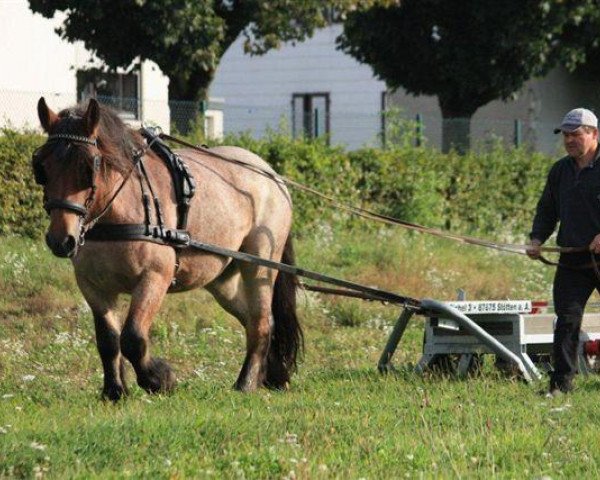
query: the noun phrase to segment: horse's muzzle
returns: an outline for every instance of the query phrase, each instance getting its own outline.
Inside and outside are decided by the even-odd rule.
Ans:
[[[46,235],[46,242],[48,246],[51,250],[55,256],[63,258],[69,258],[74,256],[77,252],[77,246],[78,248],[77,240],[74,236],[70,235],[58,240],[48,232]]]

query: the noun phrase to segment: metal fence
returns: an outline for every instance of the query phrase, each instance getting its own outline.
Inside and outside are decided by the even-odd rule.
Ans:
[[[282,135],[313,138],[318,136],[333,145],[339,145],[349,149],[356,149],[364,146],[383,147],[398,143],[443,148],[457,136],[468,134],[469,148],[481,150],[500,143],[504,145],[528,146],[535,150],[551,154],[559,152],[561,148],[560,138],[552,134],[554,123],[537,121],[525,118],[484,118],[477,116],[470,120],[443,120],[439,115],[432,113],[407,114],[401,111],[376,112],[368,114],[347,108],[337,108],[333,101],[327,111],[316,109],[312,111],[295,110],[292,102],[277,104],[236,105],[217,100],[202,102],[174,101],[109,97],[98,97],[99,101],[119,111],[124,121],[134,126],[144,123],[158,125],[166,131],[175,131],[179,134],[197,133],[201,136],[219,138],[224,135],[245,133],[257,138],[276,132]],[[21,92],[0,90],[0,126],[18,129],[34,129],[38,127],[36,108],[39,97],[43,95],[52,109],[57,110],[71,106],[77,102],[76,94],[60,94],[44,92]]]

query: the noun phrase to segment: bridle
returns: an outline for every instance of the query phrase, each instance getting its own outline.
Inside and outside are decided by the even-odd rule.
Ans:
[[[101,166],[101,156],[97,152],[93,158],[92,178],[91,182],[90,193],[85,201],[83,205],[72,201],[61,199],[45,199],[43,207],[49,215],[52,210],[58,209],[65,210],[72,212],[83,218],[87,217],[89,209],[94,202],[97,189],[96,178]],[[55,142],[61,140],[65,140],[71,143],[86,144],[91,145],[97,148],[97,139],[71,134],[61,134],[49,134],[46,144]],[[43,187],[47,184],[47,177],[43,167],[43,159],[37,153],[40,149],[33,154],[33,166],[36,182]]]
[[[133,165],[131,169],[124,177],[120,185],[104,208],[94,218],[88,219],[90,210],[95,201],[97,189],[97,178],[101,168],[102,157],[98,149],[97,138],[65,133],[52,134],[48,136],[47,142],[34,153],[32,162],[36,183],[42,186],[47,185],[47,177],[42,165],[43,157],[39,156],[38,152],[47,144],[61,140],[65,140],[69,143],[92,145],[98,151],[93,154],[93,162],[90,192],[83,205],[82,204],[63,199],[45,199],[43,207],[50,216],[51,211],[57,209],[69,211],[79,216],[79,232],[78,245],[83,246],[85,242],[85,235],[109,209],[119,193],[125,185],[141,159],[145,153],[147,147],[133,151]]]

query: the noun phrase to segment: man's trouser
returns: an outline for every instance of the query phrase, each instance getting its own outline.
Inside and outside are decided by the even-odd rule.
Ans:
[[[553,287],[553,297],[557,320],[554,335],[553,351],[554,359],[554,370],[551,376],[550,389],[558,388],[564,391],[572,390],[572,380],[578,370],[578,361],[577,357],[580,331],[585,306],[594,289],[600,289],[600,282],[592,268],[578,269],[563,267],[557,267]]]

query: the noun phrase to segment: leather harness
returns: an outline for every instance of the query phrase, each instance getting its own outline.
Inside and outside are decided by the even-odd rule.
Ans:
[[[95,155],[90,194],[83,205],[65,200],[45,200],[44,207],[49,212],[54,209],[70,210],[80,216],[81,222],[79,244],[83,245],[86,239],[98,241],[145,241],[172,247],[176,250],[189,247],[242,261],[261,265],[281,271],[340,286],[346,289],[334,293],[351,296],[348,292],[362,292],[364,298],[401,304],[408,308],[419,308],[420,302],[412,298],[357,284],[249,254],[193,240],[186,229],[189,209],[196,187],[195,181],[184,162],[160,139],[165,138],[233,163],[255,170],[255,166],[231,159],[146,127],[140,131],[147,143],[145,149],[133,151],[133,166],[102,211],[91,220],[87,220],[88,211],[94,200],[96,191],[95,179],[100,168],[101,160],[99,153]],[[524,253],[525,245],[502,244],[449,233],[407,222],[356,207],[350,207],[320,192],[275,174],[256,169],[277,181],[315,194],[343,209],[363,217],[462,242],[515,253]],[[149,147],[161,158],[171,173],[177,201],[177,228],[165,228],[160,203],[154,192],[143,163],[143,157]],[[144,224],[97,224],[98,220],[110,209],[111,205],[136,169],[139,173],[145,216]],[[96,139],[69,134],[49,135],[47,143],[63,140],[74,143],[90,144],[97,148]],[[33,154],[33,166],[36,182],[44,186],[47,181],[41,158],[37,155],[40,149]],[[578,269],[592,268],[600,282],[600,269],[592,252],[590,265],[574,266],[564,265],[549,261],[540,255],[539,260],[545,264]],[[587,251],[587,247],[541,247],[540,251],[572,253]],[[151,221],[151,203],[154,204],[156,222]],[[180,263],[176,260],[175,275]],[[152,196],[147,193],[146,186]]]
[[[147,144],[145,149],[133,151],[133,168],[123,179],[121,184],[103,210],[92,219],[88,219],[90,208],[94,202],[97,189],[96,179],[100,169],[102,158],[99,151],[94,153],[90,193],[83,205],[65,199],[45,199],[44,207],[48,214],[55,209],[69,210],[80,217],[80,232],[78,243],[82,246],[86,240],[99,241],[147,241],[170,246],[176,249],[190,245],[190,236],[187,231],[188,213],[196,188],[195,180],[183,160],[176,154],[159,138],[159,133],[154,129],[145,126],[140,131]],[[144,224],[97,224],[101,217],[107,212],[119,193],[133,174],[134,170],[138,172],[144,210]],[[148,149],[152,149],[167,167],[170,173],[177,203],[177,228],[166,228],[160,200],[154,190],[143,161],[143,157]],[[92,145],[97,149],[97,139],[71,134],[54,134],[48,136],[47,144],[62,141]],[[48,181],[43,165],[43,157],[39,154],[40,148],[34,153],[32,163],[36,182],[44,186]],[[180,265],[177,258],[175,269],[175,275]],[[152,221],[153,211],[155,222]]]
[[[171,229],[165,227],[161,204],[149,178],[142,157],[134,164],[138,171],[145,219],[143,224],[95,224],[85,235],[88,240],[105,241],[140,240],[176,247],[186,246],[189,242],[190,238],[187,227],[189,209],[196,189],[196,183],[187,166],[179,156],[173,152],[159,137],[157,132],[153,128],[145,127],[139,131],[147,142],[147,146],[164,162],[170,172],[177,202],[177,228]],[[155,222],[152,221],[152,210],[154,210]]]

